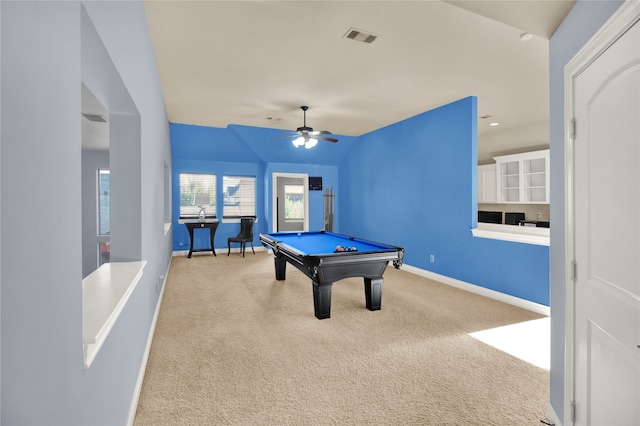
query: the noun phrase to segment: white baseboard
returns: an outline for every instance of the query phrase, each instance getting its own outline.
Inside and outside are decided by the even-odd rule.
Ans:
[[[547,406],[547,418],[548,422],[555,426],[562,426],[563,424],[561,420],[559,418],[550,402],[549,402]]]
[[[127,420],[127,426],[133,426],[145,373],[154,334],[158,317],[159,314],[165,287],[169,273],[171,263],[170,261],[165,273],[161,289],[156,306],[147,341],[136,384],[134,390]]]
[[[403,264],[401,269],[411,273],[449,285],[457,288],[487,297],[531,311],[546,316],[550,316],[550,307],[543,305],[513,296],[462,281],[409,265]]]

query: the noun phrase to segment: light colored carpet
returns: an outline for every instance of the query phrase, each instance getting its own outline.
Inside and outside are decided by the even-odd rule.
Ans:
[[[135,419],[135,425],[539,425],[545,417],[548,398],[549,373],[472,338],[467,333],[540,318],[537,314],[422,278],[390,266],[385,273],[381,311],[366,310],[362,278],[341,280],[333,285],[331,319],[319,320],[314,317],[311,281],[299,271],[287,264],[287,281],[276,281],[272,255],[262,251],[242,257],[238,254],[213,256],[173,257]]]

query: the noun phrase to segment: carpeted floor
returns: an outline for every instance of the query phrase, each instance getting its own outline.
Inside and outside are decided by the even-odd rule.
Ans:
[[[134,425],[540,425],[540,419],[545,419],[549,384],[549,373],[470,337],[467,333],[539,318],[537,314],[425,279],[389,266],[385,272],[381,311],[366,310],[362,278],[342,280],[333,285],[331,319],[315,319],[310,279],[288,264],[286,281],[276,281],[272,255],[261,251],[243,258],[239,255],[174,257],[168,277]]]

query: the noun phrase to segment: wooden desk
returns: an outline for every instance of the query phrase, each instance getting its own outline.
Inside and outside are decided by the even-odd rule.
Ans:
[[[205,252],[212,251],[213,255],[216,256],[214,245],[214,236],[218,226],[219,222],[215,220],[208,219],[204,221],[185,221],[184,224],[187,228],[189,233],[190,239],[190,249],[188,254],[188,258],[191,258],[193,252]],[[210,237],[210,248],[206,248],[194,249],[194,228],[205,228],[209,229]]]

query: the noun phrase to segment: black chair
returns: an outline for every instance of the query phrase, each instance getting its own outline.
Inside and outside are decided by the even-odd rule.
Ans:
[[[254,223],[256,220],[256,216],[242,216],[240,219],[240,231],[237,236],[228,238],[228,256],[230,255],[230,251],[231,243],[240,243],[241,247],[242,256],[245,257],[245,249],[246,243],[250,243],[252,251],[255,255],[253,244],[253,231]]]

